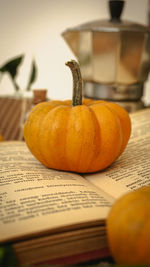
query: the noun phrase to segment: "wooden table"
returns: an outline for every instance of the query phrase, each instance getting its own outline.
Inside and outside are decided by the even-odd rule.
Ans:
[[[0,134],[3,136],[4,140],[23,140],[23,125],[26,112],[30,110],[32,99],[26,98],[19,98],[19,99],[11,97],[0,97]]]

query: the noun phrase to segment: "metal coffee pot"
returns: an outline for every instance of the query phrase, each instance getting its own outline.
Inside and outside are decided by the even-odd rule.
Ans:
[[[143,96],[144,84],[148,76],[150,68],[150,29],[146,26],[136,23],[121,20],[121,15],[125,2],[122,0],[110,0],[108,3],[110,14],[110,19],[106,20],[98,20],[83,24],[76,27],[65,30],[62,34],[63,37],[79,61],[84,85],[83,92],[84,96],[96,99],[101,99],[118,102],[129,111],[133,111],[143,107],[142,96]]]

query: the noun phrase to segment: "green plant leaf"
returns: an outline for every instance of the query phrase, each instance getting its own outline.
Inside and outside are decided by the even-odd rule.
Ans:
[[[1,67],[0,68],[0,72],[4,73],[7,72],[8,72],[12,79],[14,80],[18,72],[18,68],[22,62],[22,61],[24,57],[24,55],[22,55],[20,56],[15,58],[7,62]]]
[[[32,63],[30,75],[28,83],[26,89],[26,91],[29,91],[31,87],[32,83],[33,84],[37,77],[37,69],[35,61],[33,59]]]
[[[19,267],[18,262],[17,264],[16,256],[14,252],[13,247],[10,245],[3,245],[5,246],[0,246],[0,266],[11,267]]]

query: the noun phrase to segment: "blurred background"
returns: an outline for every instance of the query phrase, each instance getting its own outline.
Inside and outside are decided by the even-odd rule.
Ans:
[[[38,71],[36,82],[33,84],[32,89],[39,88],[44,88],[48,89],[48,97],[52,99],[67,99],[72,97],[72,77],[69,69],[65,66],[65,62],[71,59],[76,59],[74,55],[60,34],[68,28],[90,21],[105,18],[109,18],[107,4],[106,0],[38,0],[0,0],[0,38],[0,65],[1,65],[8,60],[21,54],[25,55],[24,60],[19,72],[18,82],[23,90],[26,84],[29,73],[30,67],[29,67],[33,58],[35,59]],[[148,25],[148,14],[149,0],[126,0],[125,6],[123,11],[122,18],[128,20]],[[7,74],[2,77],[0,84],[0,95],[5,95],[12,94],[14,90],[13,86]],[[150,102],[150,77],[145,84],[144,100],[148,105]]]

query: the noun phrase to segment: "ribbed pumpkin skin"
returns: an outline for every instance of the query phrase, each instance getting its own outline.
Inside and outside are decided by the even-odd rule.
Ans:
[[[103,101],[94,101],[87,99],[83,99],[82,104],[72,107],[71,105],[71,101],[53,101],[41,103],[34,107],[26,121],[24,127],[24,135],[26,143],[30,150],[37,159],[46,166],[54,169],[77,172],[82,173],[95,172],[103,169],[110,165],[122,153],[126,146],[130,136],[131,126],[129,115],[123,108],[116,104]]]
[[[124,195],[124,196],[117,200],[110,211],[107,220],[107,230],[108,240],[109,246],[116,263],[126,266],[130,265],[131,266],[146,266],[146,265],[150,266],[150,186],[146,186],[142,188]]]

